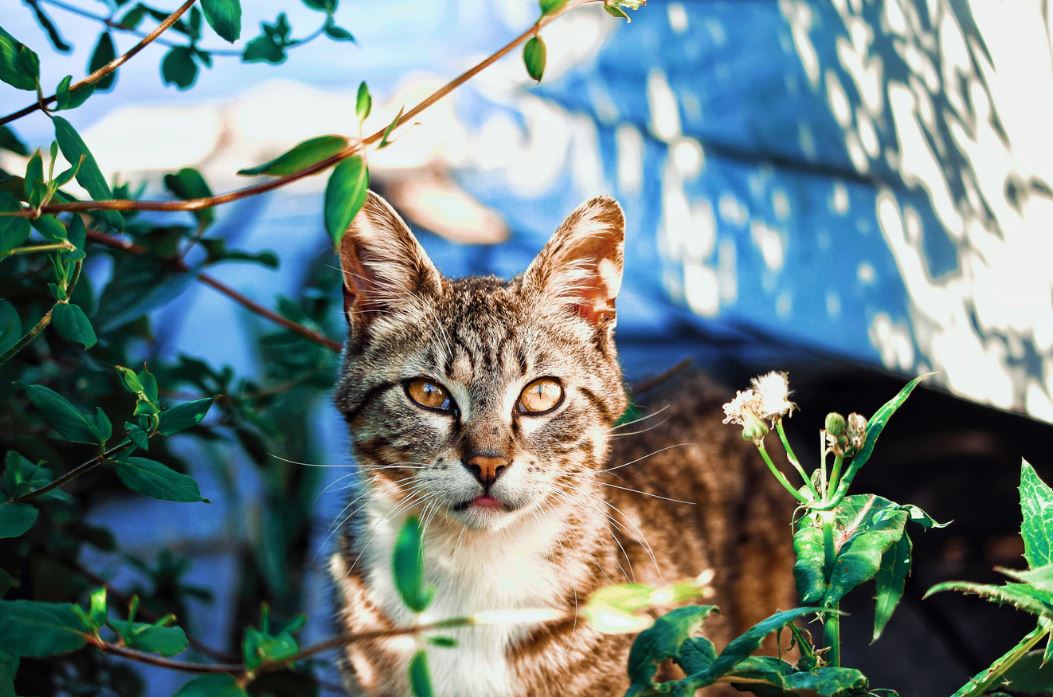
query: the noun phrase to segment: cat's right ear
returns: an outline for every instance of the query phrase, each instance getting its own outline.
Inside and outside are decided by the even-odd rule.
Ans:
[[[371,191],[367,195],[363,206],[341,239],[339,253],[343,278],[345,314],[352,328],[364,328],[375,319],[391,311],[414,306],[414,298],[437,292],[441,287],[441,276],[407,226],[399,216],[383,198]]]

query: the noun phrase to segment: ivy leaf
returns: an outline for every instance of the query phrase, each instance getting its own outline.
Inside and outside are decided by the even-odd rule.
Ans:
[[[356,114],[361,122],[364,122],[370,114],[372,106],[372,98],[366,82],[362,81],[358,88],[356,99]]]
[[[173,195],[182,200],[186,200],[211,197],[213,193],[207,182],[198,170],[193,168],[183,168],[174,174],[165,174],[164,179],[165,186]],[[215,221],[215,214],[213,208],[209,207],[193,211],[195,218],[203,225],[207,227]]]
[[[64,397],[47,387],[40,385],[28,385],[21,383],[15,383],[26,392],[28,398],[42,414],[47,422],[64,438],[72,442],[95,445],[104,442],[103,433],[98,430],[92,418],[86,415]]]
[[[182,653],[188,647],[188,640],[183,629],[177,626],[165,626],[159,623],[155,624],[141,623],[115,619],[110,619],[108,623],[126,642],[131,648],[168,657]]]
[[[239,39],[241,31],[242,8],[239,0],[202,0],[202,7],[207,22],[217,34],[227,41],[233,43]]]
[[[198,677],[183,685],[174,697],[248,697],[246,690],[238,685],[234,676],[229,674],[215,674]]]
[[[66,160],[71,163],[82,162],[75,178],[95,201],[113,199],[112,192],[96,161],[82,139],[69,122],[55,115],[52,120],[55,126],[56,139]],[[123,229],[123,217],[116,211],[109,210],[99,212],[105,221],[118,229]]]
[[[128,457],[125,461],[116,463],[118,477],[127,487],[139,493],[158,499],[177,502],[191,502],[208,501],[202,498],[197,483],[189,476],[177,472],[157,461],[141,457]]]
[[[1037,568],[1053,563],[1053,490],[1037,474],[1032,466],[1026,460],[1021,463],[1020,494],[1020,504],[1022,516],[1021,533],[1024,544],[1024,556],[1030,568]]]
[[[414,697],[434,697],[434,693],[431,682],[427,659],[427,655],[425,651],[421,650],[416,653],[411,660],[409,666],[409,678],[412,691]]]
[[[346,137],[335,135],[327,135],[310,139],[300,143],[278,157],[258,166],[239,170],[237,174],[246,176],[265,175],[281,176],[290,174],[315,164],[345,149],[349,143]]]
[[[876,579],[876,599],[872,642],[877,641],[903,595],[906,579],[910,572],[911,564],[912,542],[905,532],[900,539],[883,555]]]
[[[22,330],[20,318],[16,310],[12,304],[6,300],[0,299],[0,354],[4,353],[14,346],[20,339],[22,335]]]
[[[364,203],[368,190],[369,176],[365,161],[361,157],[356,155],[345,160],[336,166],[328,181],[325,196],[325,220],[326,228],[335,244],[339,245],[341,238]]]
[[[56,106],[58,110],[64,110],[73,109],[84,103],[93,93],[94,89],[94,85],[86,85],[74,91],[70,92],[70,87],[72,79],[72,75],[67,75],[60,82],[56,90]]]
[[[393,557],[393,568],[395,585],[404,604],[414,612],[419,613],[427,609],[434,595],[434,589],[425,585],[424,576],[424,560],[422,532],[419,519],[412,515],[405,522],[396,539]]]
[[[39,511],[31,505],[22,503],[5,502],[0,504],[0,538],[17,538],[29,530],[38,518]]]
[[[39,79],[39,58],[34,52],[0,27],[0,80],[20,90],[32,91],[36,89]]]
[[[659,665],[665,661],[677,658],[685,642],[699,631],[706,618],[718,610],[714,605],[681,607],[673,610],[656,620],[653,626],[640,633],[634,641],[630,650],[627,667],[629,678],[633,685],[648,686],[654,685],[654,681]]]
[[[89,631],[73,604],[37,602],[24,600],[0,601],[0,651],[14,657],[32,657],[37,658],[53,656],[77,650],[86,644],[85,632]]]
[[[191,87],[197,79],[198,68],[193,58],[194,54],[190,48],[183,46],[176,46],[169,49],[162,61],[161,67],[164,84],[174,84],[179,90],[185,90]]]
[[[169,436],[193,427],[200,423],[208,412],[216,398],[210,397],[183,403],[166,410],[161,413],[158,431],[161,435]]]
[[[90,59],[88,67],[89,74],[104,67],[116,58],[116,50],[111,32],[105,31],[100,34]],[[113,70],[95,83],[94,88],[99,91],[109,91],[114,86],[117,76],[117,70]]]
[[[89,318],[79,306],[71,302],[58,304],[53,308],[52,324],[63,339],[83,345],[85,349],[91,349],[97,342],[97,338]]]
[[[546,45],[540,36],[533,37],[524,44],[523,55],[523,59],[528,75],[537,82],[541,81],[546,66],[547,52]]]

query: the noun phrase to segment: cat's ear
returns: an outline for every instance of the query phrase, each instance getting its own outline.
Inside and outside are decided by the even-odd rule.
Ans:
[[[545,301],[559,303],[597,326],[608,326],[615,317],[615,299],[620,289],[622,276],[625,219],[621,208],[612,197],[600,196],[585,202],[567,217],[526,271],[523,278],[524,286],[531,292],[540,293]]]
[[[399,216],[383,198],[371,191],[367,193],[364,204],[341,239],[339,249],[344,289],[344,307],[349,323],[355,326],[366,323],[379,314],[414,304],[413,299],[439,291],[441,284],[441,276],[407,226]]]

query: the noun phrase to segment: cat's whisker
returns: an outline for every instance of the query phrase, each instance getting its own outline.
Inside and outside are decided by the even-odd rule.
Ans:
[[[660,414],[670,408],[671,404],[667,404],[653,412],[629,421],[618,424],[609,429],[608,432],[612,432],[625,427],[654,417]]]
[[[319,463],[312,463],[295,460],[276,454],[277,453],[265,452],[270,457],[289,464],[294,464],[299,466],[321,468],[344,468],[355,467],[354,463],[337,464]]]
[[[690,505],[696,505],[696,502],[688,501],[664,496],[627,487],[601,482],[596,482],[600,485],[638,494],[677,503],[680,503]]]
[[[668,422],[671,417],[667,417],[655,424],[639,430],[612,434],[610,438],[622,438],[630,436],[643,434],[661,427]]]
[[[650,457],[672,449],[697,444],[692,442],[683,442],[661,448],[633,460],[613,467],[597,470],[597,473],[605,473],[615,471],[630,466]]]

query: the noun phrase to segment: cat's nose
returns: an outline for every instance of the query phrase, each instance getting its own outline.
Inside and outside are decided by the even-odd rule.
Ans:
[[[465,467],[471,472],[480,483],[487,487],[493,484],[497,479],[507,468],[510,463],[503,454],[491,452],[473,453],[464,463]]]

